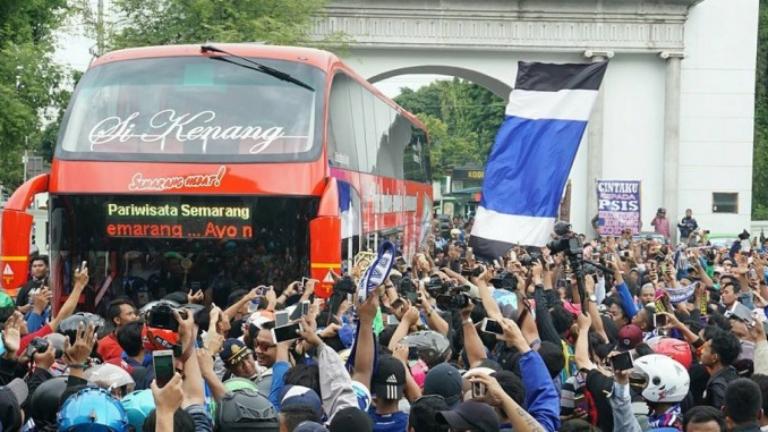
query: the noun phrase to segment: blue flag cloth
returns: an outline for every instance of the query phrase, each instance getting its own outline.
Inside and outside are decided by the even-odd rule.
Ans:
[[[514,245],[545,246],[553,229],[563,191],[607,67],[607,62],[580,64],[554,64],[519,62],[515,88],[510,95],[504,120],[498,132],[485,169],[481,203],[477,210],[470,240],[475,255],[488,258],[496,258],[503,255]]]

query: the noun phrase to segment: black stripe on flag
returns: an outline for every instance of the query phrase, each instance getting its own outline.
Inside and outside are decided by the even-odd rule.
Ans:
[[[478,257],[487,262],[492,262],[492,260],[502,257],[514,246],[513,244],[497,240],[488,239],[472,235],[469,240],[469,245],[472,249],[473,255]]]
[[[554,92],[562,90],[598,90],[605,74],[608,62],[600,62],[577,64],[556,64],[532,62],[518,62],[518,72],[515,86],[515,90]]]

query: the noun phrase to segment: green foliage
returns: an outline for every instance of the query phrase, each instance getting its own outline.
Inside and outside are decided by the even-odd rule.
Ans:
[[[755,113],[755,124],[753,166],[752,212],[753,219],[768,220],[768,0],[760,0],[758,37],[757,50],[756,86]]]
[[[25,149],[37,150],[45,127],[58,118],[67,98],[67,93],[61,88],[67,76],[66,70],[53,62],[52,56],[54,49],[52,32],[62,24],[68,11],[66,0],[1,0],[0,5],[0,107],[0,183],[12,189],[21,183],[23,174],[22,155]]]
[[[430,153],[432,165],[433,179],[439,179],[450,174],[452,168],[467,165],[484,165],[498,129],[504,117],[505,101],[481,86],[455,78],[450,81],[436,81],[415,91],[406,88],[394,100],[399,104],[419,117],[426,125],[430,135]]]
[[[169,44],[200,43],[209,41],[226,42],[265,42],[273,44],[296,44],[306,40],[312,17],[320,13],[326,0],[242,0],[238,1],[222,0],[115,0],[112,7],[116,16],[122,17],[120,24],[107,33],[107,49]]]

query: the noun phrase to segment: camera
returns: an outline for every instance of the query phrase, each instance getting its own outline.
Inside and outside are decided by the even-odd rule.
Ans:
[[[507,271],[503,271],[495,276],[490,280],[495,289],[505,289],[511,291],[515,291],[517,288],[517,280],[513,274]]]
[[[444,282],[438,275],[434,275],[430,277],[430,278],[425,287],[426,289],[432,297],[436,297],[437,295],[445,293],[452,288],[452,284],[449,282]]]
[[[436,302],[439,307],[444,310],[459,310],[464,308],[470,304],[471,302],[469,295],[465,293],[458,293],[457,295],[443,294],[436,296]]]
[[[178,322],[176,319],[174,312],[174,308],[167,304],[157,304],[148,312],[148,326],[158,328],[174,331],[178,331]],[[182,318],[186,318],[187,312],[184,310],[178,309],[179,314]]]

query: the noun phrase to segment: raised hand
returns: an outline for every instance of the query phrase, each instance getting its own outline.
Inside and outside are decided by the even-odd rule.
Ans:
[[[93,349],[93,347],[96,341],[95,328],[94,323],[89,323],[87,327],[81,323],[78,328],[75,343],[70,345],[70,342],[68,338],[65,340],[64,359],[67,365],[83,365],[88,359]]]

